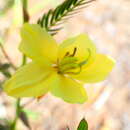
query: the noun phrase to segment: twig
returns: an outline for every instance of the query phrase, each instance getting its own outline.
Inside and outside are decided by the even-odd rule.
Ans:
[[[1,50],[3,53],[5,57],[9,62],[11,66],[15,71],[17,68],[12,61],[6,52],[2,44],[0,42],[0,46]]]

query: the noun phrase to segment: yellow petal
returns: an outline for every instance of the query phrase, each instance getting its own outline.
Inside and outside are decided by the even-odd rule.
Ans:
[[[32,59],[38,61],[39,63],[46,62],[44,63],[51,62],[55,62],[57,57],[57,52],[58,46],[56,42],[45,30],[46,29],[41,28],[39,25],[33,24],[26,24],[28,23],[24,24],[24,25],[21,30],[21,37],[22,39],[19,50],[21,51],[26,55]]]
[[[44,65],[44,68],[42,65],[42,67],[35,63],[36,62],[32,62],[20,68],[10,79],[5,82],[4,87],[5,93],[6,91],[8,95],[16,97],[20,97],[39,96],[46,93],[48,90],[48,86],[44,86],[43,83],[43,82],[48,76],[51,72],[52,71],[50,67]]]
[[[68,51],[71,54],[73,54],[74,50],[75,47],[76,49],[75,57],[77,57],[79,62],[81,62],[89,58],[89,62],[88,60],[87,65],[91,63],[96,53],[96,48],[92,41],[89,38],[86,34],[81,34],[73,38],[71,38],[67,40],[66,40],[61,44],[60,44],[58,52],[58,56],[59,58],[63,58]]]
[[[97,54],[93,63],[89,66],[81,70],[83,71],[79,72],[81,73],[77,75],[71,75],[71,77],[72,77],[85,82],[88,83],[93,83],[101,81],[105,79],[112,70],[113,66],[114,68],[115,62],[111,57],[106,56],[102,54]]]
[[[57,81],[54,85],[54,86],[51,87],[51,92],[53,95],[61,98],[65,101],[71,103],[83,103],[87,100],[87,96],[86,91],[82,84],[80,84],[77,82],[73,80],[68,78],[61,75],[57,75]]]

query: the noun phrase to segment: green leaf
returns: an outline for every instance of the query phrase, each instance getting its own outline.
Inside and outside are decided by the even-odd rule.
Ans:
[[[9,69],[10,65],[11,64],[4,63],[6,64],[1,64],[0,62],[0,72],[4,75],[9,78],[10,76],[11,78],[11,75],[8,69]]]
[[[78,0],[74,0],[73,2],[74,6],[76,4]]]
[[[34,120],[37,120],[40,116],[41,115],[37,112],[31,111],[33,110],[25,109],[24,107],[23,111],[27,114],[28,117]]]
[[[83,118],[80,122],[78,127],[77,130],[88,130],[88,125],[87,121]]]
[[[9,68],[10,66],[11,65],[6,63],[4,64],[0,64],[0,70],[5,70]]]
[[[60,15],[59,15],[61,11],[61,6],[59,6],[59,8],[58,6],[54,12],[54,20],[57,21],[57,19],[58,19]]]
[[[42,27],[45,27],[45,23],[46,15],[45,13],[41,20],[44,22],[40,23]]]
[[[50,22],[50,17],[52,12],[51,8],[46,16],[45,22],[45,26],[47,29],[48,31],[48,26]]]
[[[64,20],[67,20],[72,17],[69,16],[72,16],[80,12],[79,11],[79,10],[83,8],[90,3],[96,0],[65,0],[65,1],[54,9],[53,10],[51,9],[46,13],[41,17],[43,18],[38,19],[37,25],[38,24],[42,27],[46,29],[51,35],[54,35],[58,33],[62,28],[61,28],[56,27],[63,23]],[[76,11],[77,9],[78,11]]]
[[[27,114],[23,111],[21,111],[19,115],[19,117],[26,127],[31,130],[31,128],[28,118]]]

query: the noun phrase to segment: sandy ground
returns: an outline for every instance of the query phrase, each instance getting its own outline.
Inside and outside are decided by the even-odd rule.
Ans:
[[[54,97],[49,94],[42,99],[38,102],[35,100],[27,104],[25,108],[33,112],[35,114],[30,115],[31,126],[33,130],[65,130],[68,125],[71,130],[75,130],[80,120],[84,117],[88,120],[89,126],[89,130],[130,130],[130,59],[130,21],[130,17],[129,13],[130,9],[130,0],[97,0],[97,1],[77,15],[65,23],[63,30],[58,33],[54,38],[59,42],[65,39],[69,36],[72,36],[83,32],[88,34],[95,43],[99,51],[99,52],[111,55],[116,61],[116,65],[112,72],[106,81],[96,84],[85,85],[86,89],[88,92],[89,101],[82,105],[76,105],[66,103],[59,99]],[[12,19],[11,19],[13,15],[12,11],[8,11],[6,16],[0,17],[0,36],[4,37],[6,42],[4,46],[10,57],[14,63],[18,66],[21,62],[21,55],[17,48],[20,40],[18,33],[18,29],[14,29],[14,27],[9,28],[12,23]],[[14,99],[7,96],[5,93],[1,92],[0,99],[0,117],[4,117],[13,118],[14,108]],[[31,16],[31,22],[36,21],[37,17],[42,14],[40,10],[39,12]],[[18,130],[28,130],[19,120],[18,125]],[[32,99],[23,99],[21,104],[25,103]],[[0,60],[6,61],[0,52]],[[41,11],[45,11],[53,5],[48,4],[45,10]],[[30,0],[30,6],[35,2]],[[3,78],[1,75],[1,81]]]

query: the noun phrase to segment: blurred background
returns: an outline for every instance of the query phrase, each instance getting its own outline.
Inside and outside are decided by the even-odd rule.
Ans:
[[[86,8],[72,18],[68,20],[63,24],[64,28],[54,37],[59,43],[68,37],[76,35],[83,32],[89,35],[96,45],[99,52],[107,54],[113,57],[116,61],[116,65],[109,77],[104,81],[100,83],[96,84],[86,84],[85,87],[88,93],[89,98],[87,102],[82,105],[74,104],[69,104],[65,102],[60,99],[48,94],[43,98],[39,101],[32,99],[22,99],[21,104],[25,106],[25,112],[27,113],[32,130],[66,130],[67,126],[69,126],[70,130],[76,130],[76,128],[82,118],[85,117],[88,122],[89,126],[89,130],[130,130],[130,17],[129,13],[130,9],[130,0],[98,0],[92,3]],[[18,1],[16,8],[13,4],[14,0],[0,0],[0,40],[4,41],[3,45],[6,51],[13,63],[18,67],[21,63],[21,54],[18,49],[19,41],[20,41],[19,30],[22,24],[21,13],[21,7]],[[30,15],[30,23],[36,23],[37,19],[41,16],[51,8],[54,8],[64,0],[29,0],[29,6],[28,10]],[[6,119],[13,120],[15,113],[15,99],[8,96],[0,88],[0,124],[4,124],[4,120]],[[17,126],[17,130],[29,130],[19,119]],[[0,63],[6,63],[7,61],[0,50]],[[0,84],[6,79],[0,72]]]

